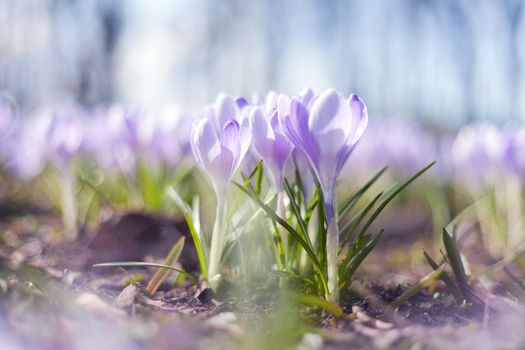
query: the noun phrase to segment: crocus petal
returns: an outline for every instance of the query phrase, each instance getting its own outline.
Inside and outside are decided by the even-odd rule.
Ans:
[[[263,158],[265,166],[275,187],[278,192],[282,191],[282,186],[286,164],[292,149],[292,145],[281,129],[278,118],[278,111],[275,109],[269,120],[260,108],[256,107],[252,111],[250,115],[250,121],[253,137],[253,144],[256,152]]]
[[[191,144],[194,155],[199,165],[208,170],[210,170],[212,161],[219,153],[219,140],[213,124],[209,119],[201,119],[194,122],[192,126]]]
[[[230,119],[236,120],[238,116],[236,103],[231,98],[224,94],[220,94],[217,98],[214,107],[218,121],[220,126],[224,126]]]
[[[308,127],[308,123],[309,115],[308,111],[297,98],[293,98],[290,102],[290,108],[287,115],[285,114],[286,110],[280,106],[279,109],[279,120],[283,131],[293,144],[305,154],[312,162],[312,164],[318,164],[319,158],[319,148],[313,139],[310,131]]]
[[[235,170],[238,164],[241,148],[239,141],[240,136],[239,129],[239,124],[234,120],[229,120],[224,126],[223,131],[222,129],[220,144],[221,142],[221,164],[223,171],[223,176],[226,178],[230,178]]]
[[[250,127],[252,131],[252,142],[255,149],[261,156],[263,158],[271,156],[269,150],[271,139],[273,139],[273,133],[268,122],[261,109],[257,107],[252,109],[249,117]]]
[[[354,126],[354,130],[352,132],[352,137],[350,137],[349,142],[350,144],[354,144],[358,142],[362,136],[368,124],[368,116],[366,107],[364,103],[360,97],[356,95],[352,94],[349,99],[348,102],[351,112],[351,119],[350,123]]]
[[[246,98],[242,97],[237,97],[235,100],[235,102],[238,108],[241,110],[249,106],[249,104]]]
[[[309,106],[309,105],[311,101],[314,97],[315,96],[314,91],[310,88],[306,88],[306,89],[302,91],[299,95],[301,99],[301,101],[305,106]]]
[[[279,97],[274,91],[270,91],[267,95],[265,101],[265,110],[268,115],[272,113],[277,108],[278,98]]]

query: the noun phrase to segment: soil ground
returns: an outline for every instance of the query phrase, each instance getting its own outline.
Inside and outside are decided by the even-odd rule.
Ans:
[[[416,281],[418,277],[396,266],[394,257],[401,256],[412,246],[422,223],[415,228],[399,228],[406,233],[401,240],[396,232],[389,235],[364,268],[367,276],[375,276],[373,282],[359,279],[342,301],[343,310],[350,319],[336,319],[330,314],[312,306],[301,304],[282,296],[266,284],[249,290],[227,285],[218,296],[202,285],[164,283],[154,295],[147,295],[143,285],[154,271],[146,269],[93,269],[93,263],[112,261],[152,261],[161,259],[180,236],[187,235],[185,225],[168,218],[141,213],[131,213],[110,219],[98,228],[96,236],[86,234],[75,244],[54,243],[59,219],[50,212],[36,211],[5,214],[0,221],[2,235],[0,249],[0,349],[252,349],[343,349],[352,348],[375,349],[474,349],[521,349],[525,347],[525,335],[520,331],[525,325],[525,309],[508,297],[486,292],[476,302],[458,304],[443,286],[436,284],[418,293],[396,310],[393,318],[385,320],[384,313],[387,305],[394,301],[405,290],[409,280]],[[194,271],[198,267],[194,252],[189,245],[180,260],[185,270]],[[389,254],[381,254],[388,249]]]

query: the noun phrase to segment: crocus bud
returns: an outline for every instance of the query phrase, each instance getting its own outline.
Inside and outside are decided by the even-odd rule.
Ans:
[[[229,181],[239,166],[249,146],[250,140],[242,137],[239,124],[234,120],[230,120],[225,123],[219,135],[218,134],[211,120],[205,118],[195,121],[192,126],[191,141],[192,149],[195,157],[200,166],[205,169],[210,177],[215,191],[219,200],[221,200],[225,194]]]

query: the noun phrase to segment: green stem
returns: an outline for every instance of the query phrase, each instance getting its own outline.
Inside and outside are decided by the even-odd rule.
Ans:
[[[64,228],[64,235],[67,239],[71,240],[75,240],[78,236],[77,227],[77,217],[76,204],[74,196],[74,180],[72,175],[69,169],[61,172],[61,182],[60,186],[61,198],[61,206],[62,216]]]
[[[279,191],[277,194],[277,208],[276,212],[279,217],[286,221],[286,209],[284,201],[285,197],[285,195],[284,191]],[[289,242],[288,236],[286,232],[283,232],[281,235],[282,242],[284,246],[285,251],[287,251]]]
[[[220,260],[222,255],[222,251],[224,246],[224,215],[226,207],[225,200],[224,196],[217,196],[217,206],[215,222],[211,238],[210,261],[208,273],[209,273],[209,279],[210,287],[215,290],[217,288],[221,278],[220,271]]]
[[[337,259],[339,244],[339,231],[336,218],[332,218],[328,224],[327,233],[327,244],[326,249],[328,280],[328,300],[332,301],[337,302],[339,297],[338,268],[337,265]]]

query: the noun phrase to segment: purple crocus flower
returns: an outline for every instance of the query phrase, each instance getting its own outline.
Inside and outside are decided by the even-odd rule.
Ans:
[[[279,117],[283,131],[295,146],[306,156],[320,183],[324,196],[328,219],[332,220],[334,216],[334,209],[335,181],[342,167],[360,139],[367,125],[368,118],[365,103],[356,95],[352,95],[346,100],[332,90],[328,90],[319,96],[311,100],[309,109],[297,98],[292,98],[289,103],[286,97],[282,95],[279,100]]]
[[[211,242],[210,257],[208,273],[209,273],[208,279],[211,287],[215,289],[220,280],[220,260],[225,243],[225,227],[224,222],[226,210],[226,195],[229,183],[232,177],[238,168],[249,147],[250,141],[249,134],[242,134],[240,124],[235,120],[231,119],[225,122],[219,135],[213,123],[210,119],[205,119],[196,120],[192,126],[191,139],[191,143],[194,155],[199,165],[206,170],[212,182],[217,198],[217,209]]]
[[[77,208],[74,194],[75,180],[70,168],[70,163],[72,159],[78,152],[82,142],[83,134],[83,130],[75,112],[71,111],[66,113],[60,113],[54,114],[47,130],[47,143],[49,155],[58,170],[61,180],[61,205],[65,235],[71,239],[76,239],[77,235]]]
[[[223,199],[229,182],[231,178],[239,166],[249,146],[250,139],[242,137],[239,124],[234,120],[230,120],[225,123],[219,136],[213,124],[210,120],[205,118],[195,121],[192,126],[191,140],[192,148],[195,157],[200,166],[204,168],[209,175],[216,193],[219,199]]]
[[[492,125],[484,123],[485,124],[469,125],[460,130],[451,146],[451,153],[456,177],[470,190],[475,192],[484,186],[487,182],[491,182],[495,175],[496,171],[495,161],[500,153],[502,152],[497,129]]]
[[[9,171],[25,180],[32,178],[41,173],[45,165],[45,157],[46,123],[40,118],[23,124],[19,124],[10,136],[6,141],[3,147],[3,155],[5,159],[5,166]]]
[[[83,129],[79,120],[73,116],[73,112],[66,113],[59,113],[54,115],[51,120],[47,132],[47,149],[49,153],[50,160],[54,163],[60,172],[67,173],[69,172],[68,168],[71,160],[78,152],[83,139]]]
[[[252,143],[255,150],[263,160],[277,193],[282,193],[285,169],[293,147],[291,143],[284,134],[279,123],[277,110],[274,110],[269,119],[265,114],[260,107],[255,107],[251,110],[249,119],[252,132]]]
[[[327,241],[328,279],[329,297],[335,300],[338,296],[337,255],[339,240],[339,231],[337,225],[337,212],[335,208],[335,186],[337,177],[341,169],[363,134],[368,122],[368,117],[365,103],[356,95],[352,95],[347,99],[345,99],[332,90],[328,90],[316,97],[311,97],[309,93],[304,95],[309,102],[307,107],[299,98],[295,97],[290,100],[285,96],[281,95],[278,102],[279,119],[284,133],[291,141],[305,156],[319,181],[323,194],[327,223]]]

